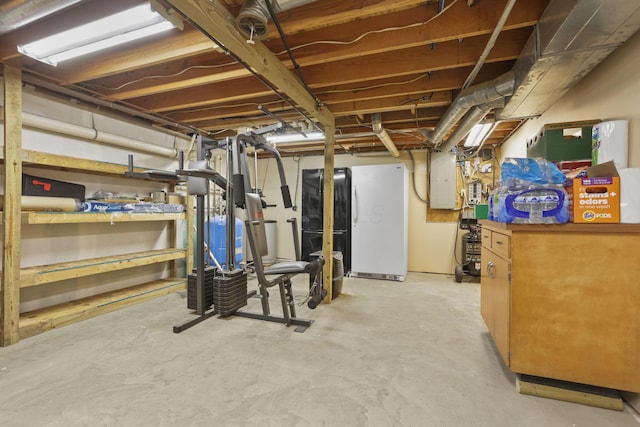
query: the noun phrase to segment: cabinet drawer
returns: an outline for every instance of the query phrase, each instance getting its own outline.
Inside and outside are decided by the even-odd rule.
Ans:
[[[508,258],[510,257],[510,236],[495,232],[492,232],[491,237],[491,248],[498,254]]]
[[[487,248],[491,249],[492,241],[492,231],[489,230],[485,228],[482,228],[481,233],[481,241],[483,246]]]

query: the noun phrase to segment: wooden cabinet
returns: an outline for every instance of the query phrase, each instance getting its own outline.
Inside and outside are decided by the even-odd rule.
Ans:
[[[513,372],[623,390],[640,392],[640,266],[637,259],[640,252],[640,225],[613,224],[516,225],[482,221],[481,314],[505,363]]]
[[[6,210],[4,214],[5,224],[21,227],[63,224],[146,222],[168,222],[170,229],[166,248],[135,252],[125,251],[116,255],[74,260],[62,263],[24,267],[20,265],[20,239],[12,239],[4,244],[3,278],[16,277],[2,285],[2,321],[0,325],[1,345],[10,345],[21,339],[74,322],[118,309],[122,307],[184,289],[186,281],[184,277],[176,277],[176,261],[185,260],[189,272],[192,264],[192,248],[174,247],[176,238],[176,222],[186,219],[190,230],[190,218],[184,213],[136,213],[20,212],[17,216]],[[171,277],[164,278],[85,298],[20,314],[20,290],[31,287],[53,285],[57,282],[154,264],[161,266],[169,263]],[[25,166],[111,176],[124,178],[128,166],[23,150],[22,162]],[[168,180],[167,185],[173,189],[174,183]],[[20,204],[20,196],[11,202]],[[5,274],[9,269],[16,274]]]

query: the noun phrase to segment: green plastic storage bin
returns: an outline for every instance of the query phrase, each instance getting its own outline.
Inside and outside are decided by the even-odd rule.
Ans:
[[[534,158],[534,157],[543,158],[552,162],[589,159],[591,158],[592,143],[592,126],[600,121],[599,120],[574,122],[547,124],[533,137],[526,140],[527,152],[527,157]],[[573,132],[565,132],[565,130],[572,130],[577,129],[577,134]]]

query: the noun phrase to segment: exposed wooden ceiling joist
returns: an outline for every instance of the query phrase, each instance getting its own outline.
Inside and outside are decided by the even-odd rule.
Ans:
[[[234,54],[261,76],[270,82],[316,119],[324,126],[333,126],[334,118],[329,110],[318,105],[315,99],[311,96],[300,82],[261,42],[257,41],[253,44],[248,44],[232,23],[233,19],[226,8],[216,2],[209,2],[202,0],[169,0],[170,4],[189,19],[217,43]]]
[[[425,146],[421,130],[437,124],[482,54],[508,0],[478,1],[472,6],[465,0],[446,0],[441,11],[436,0],[320,0],[282,12],[277,15],[304,78],[313,93],[308,93],[298,78],[273,23],[268,23],[269,37],[262,43],[250,46],[232,23],[244,0],[158,0],[167,7],[178,9],[189,17],[184,28],[59,64],[54,68],[18,54],[16,45],[140,4],[146,0],[123,0],[115,2],[85,0],[33,23],[0,36],[0,61],[21,66],[24,73],[127,109],[139,110],[147,121],[159,116],[157,124],[172,128],[172,122],[215,135],[230,135],[239,127],[272,125],[275,120],[259,111],[257,105],[264,105],[287,121],[296,122],[304,118],[231,56],[214,47],[213,38],[225,46],[281,92],[287,94],[294,105],[317,122],[335,120],[338,134],[370,132],[370,114],[381,113],[384,128],[405,133],[391,134],[399,147],[418,148]],[[518,0],[477,78],[477,83],[490,80],[511,69],[549,0]],[[364,141],[339,143],[359,151],[385,150],[374,136]],[[499,125],[489,142],[501,143],[521,121],[515,120]],[[322,153],[321,142],[304,149],[305,153]],[[318,111],[317,100],[325,107]],[[288,150],[303,148],[289,145]]]

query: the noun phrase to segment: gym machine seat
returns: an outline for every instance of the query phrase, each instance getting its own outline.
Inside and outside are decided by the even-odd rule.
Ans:
[[[305,273],[309,274],[309,279],[311,286],[318,286],[322,262],[321,260],[311,262],[299,261],[292,261],[278,262],[266,268],[263,266],[262,259],[268,252],[266,234],[262,209],[262,203],[258,194],[246,193],[247,231],[247,238],[253,258],[254,267],[258,282],[263,315],[237,311],[235,315],[279,322],[288,325],[295,325],[306,329],[313,322],[309,320],[303,320],[296,318],[294,296],[293,296],[291,279],[298,274]],[[270,315],[268,288],[278,285],[283,312],[283,318],[278,318]],[[318,298],[322,298],[322,292],[318,292]],[[272,279],[266,276],[277,276]]]

